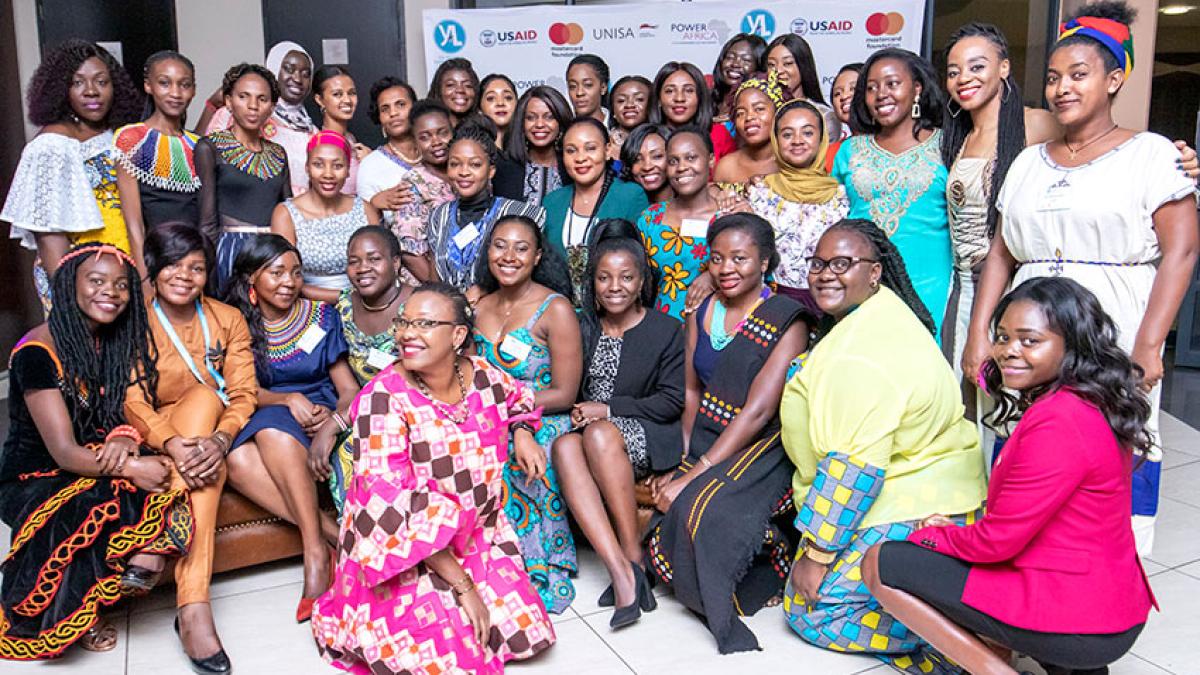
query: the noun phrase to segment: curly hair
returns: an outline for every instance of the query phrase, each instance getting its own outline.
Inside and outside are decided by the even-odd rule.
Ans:
[[[265,80],[269,87],[271,100],[273,104],[277,102],[280,96],[280,88],[276,76],[263,66],[257,64],[241,63],[232,67],[224,74],[221,87],[223,96],[231,96],[238,81],[249,75],[256,75]]]
[[[528,229],[534,238],[536,247],[542,256],[531,274],[533,282],[542,285],[574,302],[574,293],[568,266],[566,262],[553,247],[549,246],[542,228],[533,220],[525,216],[509,215],[500,218],[488,232],[483,242],[475,264],[477,283],[484,292],[489,294],[495,292],[501,287],[490,267],[488,252],[491,247],[495,232],[503,225],[510,222],[520,223]]]
[[[430,99],[422,99],[414,102],[409,114],[409,119],[410,127],[414,127],[419,119],[427,115],[436,114],[445,116],[449,124],[451,118],[451,114],[448,108],[440,102]]]
[[[233,275],[228,284],[224,301],[239,310],[246,320],[250,335],[257,375],[264,386],[269,386],[271,371],[268,356],[268,344],[262,314],[257,304],[250,301],[251,280],[257,272],[287,253],[294,253],[302,264],[302,258],[298,249],[282,236],[273,233],[256,236],[247,241],[236,257],[233,269]]]
[[[414,90],[408,83],[394,76],[385,76],[372,84],[369,94],[368,116],[374,125],[380,125],[378,101],[379,96],[387,90],[398,87],[406,91],[410,99],[410,105],[416,103],[418,99]]]
[[[1026,280],[1001,300],[990,319],[994,335],[1007,309],[1016,302],[1032,302],[1040,308],[1052,331],[1063,337],[1064,353],[1060,371],[1056,379],[1015,395],[1004,388],[1001,374],[996,367],[985,368],[985,383],[999,404],[987,422],[996,429],[1018,420],[1023,412],[1042,395],[1061,388],[1069,388],[1081,398],[1096,406],[1105,416],[1119,443],[1126,448],[1143,454],[1152,447],[1152,438],[1146,426],[1152,408],[1140,387],[1144,372],[1118,344],[1118,329],[1095,296],[1076,281],[1062,277],[1040,277]]]
[[[64,372],[70,376],[64,377],[61,387],[67,400],[82,402],[72,420],[77,438],[91,437],[99,430],[110,430],[126,421],[124,406],[126,391],[133,384],[131,372],[137,373],[137,383],[154,407],[158,406],[156,393],[158,384],[157,351],[150,335],[149,323],[138,271],[133,265],[123,262],[129,293],[127,308],[111,323],[99,326],[93,331],[78,304],[76,285],[80,268],[96,256],[84,252],[64,260],[51,279],[53,304],[48,320],[48,327]],[[100,242],[88,242],[72,248],[72,252],[101,248]]]
[[[109,109],[104,122],[106,128],[113,129],[139,120],[142,108],[143,94],[134,84],[128,73],[107,50],[91,42],[78,39],[71,39],[46,52],[28,85],[27,98],[28,119],[33,125],[42,126],[68,121],[75,114],[71,107],[69,94],[74,75],[86,60],[93,58],[99,59],[109,71],[113,91]]]
[[[836,232],[851,232],[862,238],[873,250],[872,255],[878,260],[882,270],[881,283],[895,293],[910,309],[931,334],[936,334],[936,326],[931,314],[914,290],[903,259],[895,245],[883,230],[869,220],[847,218],[836,223],[825,232],[822,239]],[[823,320],[822,333],[826,332],[831,320],[827,315]]]
[[[925,59],[910,51],[897,48],[884,48],[873,53],[864,64],[862,74],[858,80],[851,106],[851,127],[865,134],[877,134],[883,129],[875,119],[866,102],[866,92],[868,77],[873,66],[882,60],[889,59],[901,62],[908,71],[915,85],[919,85],[921,89],[917,102],[920,108],[920,116],[913,127],[914,138],[918,138],[921,131],[931,131],[941,126],[945,108],[944,97],[932,65]]]

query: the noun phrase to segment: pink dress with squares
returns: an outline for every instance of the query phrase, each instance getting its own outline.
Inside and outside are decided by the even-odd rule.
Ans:
[[[506,661],[527,658],[551,646],[556,638],[545,608],[525,572],[515,532],[504,514],[502,470],[508,455],[508,425],[520,421],[538,422],[532,390],[480,358],[470,358],[474,373],[468,385],[468,417],[462,425],[453,423],[393,368],[386,369],[368,383],[351,406],[355,469],[347,487],[338,559],[332,587],[314,605],[312,629],[322,655],[334,666],[353,673],[502,673]],[[480,645],[449,584],[422,562],[431,554],[448,549],[472,578],[492,619],[488,644]]]

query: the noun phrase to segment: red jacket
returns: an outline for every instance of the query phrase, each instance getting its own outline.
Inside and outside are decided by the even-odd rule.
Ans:
[[[1101,634],[1122,632],[1146,621],[1151,606],[1158,607],[1137,555],[1130,520],[1132,455],[1120,447],[1102,412],[1067,389],[1044,395],[1027,410],[1001,453],[990,481],[986,516],[969,527],[926,527],[908,537],[912,543],[973,564],[963,592],[962,602],[1002,622],[1025,629],[1053,633]]]

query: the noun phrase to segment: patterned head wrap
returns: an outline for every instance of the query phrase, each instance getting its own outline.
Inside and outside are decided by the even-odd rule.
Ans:
[[[306,151],[310,154],[317,145],[332,145],[342,150],[348,161],[351,157],[351,148],[346,138],[341,134],[335,131],[327,130],[322,130],[315,133],[308,141]]]
[[[1059,41],[1075,35],[1086,36],[1098,41],[1114,55],[1118,64],[1128,78],[1133,67],[1134,61],[1133,43],[1130,27],[1112,19],[1089,16],[1083,16],[1060,25]]]
[[[753,77],[742,82],[736,90],[732,100],[736,101],[739,94],[747,89],[757,89],[765,94],[774,104],[777,110],[783,105],[786,99],[783,85],[778,80],[778,75],[776,71],[772,71],[763,76]]]

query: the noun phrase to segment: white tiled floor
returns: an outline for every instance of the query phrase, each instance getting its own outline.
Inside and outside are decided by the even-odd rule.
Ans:
[[[747,621],[764,649],[759,652],[721,657],[702,623],[660,590],[660,607],[631,628],[613,634],[608,628],[609,611],[594,604],[607,582],[606,574],[590,549],[580,551],[581,574],[577,582],[578,597],[573,608],[554,620],[559,644],[530,662],[509,665],[516,675],[566,674],[575,675],[635,673],[651,675],[726,673],[803,673],[807,675],[886,675],[891,669],[868,657],[841,655],[812,648],[793,636],[778,609],[766,609]],[[1164,414],[1162,427],[1166,452],[1163,491],[1155,552],[1145,564],[1163,611],[1155,614],[1131,653],[1111,668],[1112,675],[1200,675],[1200,489],[1200,432]],[[301,675],[333,672],[317,657],[307,626],[296,625],[290,618],[301,591],[299,563],[292,561],[217,576],[213,585],[214,609],[222,639],[238,673],[260,675]],[[0,673],[54,675],[164,675],[189,672],[172,629],[173,594],[167,588],[111,614],[120,630],[120,645],[108,654],[91,654],[74,648],[57,662],[0,665]],[[7,547],[9,532],[0,524],[0,546]]]

